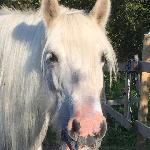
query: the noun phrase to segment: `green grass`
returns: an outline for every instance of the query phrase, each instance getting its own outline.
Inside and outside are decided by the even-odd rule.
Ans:
[[[136,141],[136,134],[134,132],[128,131],[124,128],[119,125],[114,119],[109,117],[110,116],[107,116],[108,130],[106,135],[103,140],[102,145],[101,150],[133,150],[135,149]]]

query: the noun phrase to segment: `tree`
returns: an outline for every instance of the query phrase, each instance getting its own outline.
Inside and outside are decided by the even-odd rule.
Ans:
[[[148,1],[149,0],[124,0],[120,1],[112,0],[112,13],[110,19],[110,21],[108,27],[109,31],[109,35],[112,41],[112,43],[118,55],[120,61],[121,60],[127,60],[127,59],[132,57],[136,54],[139,54],[140,57],[143,43],[143,38],[145,33],[147,33],[150,29],[150,5]]]

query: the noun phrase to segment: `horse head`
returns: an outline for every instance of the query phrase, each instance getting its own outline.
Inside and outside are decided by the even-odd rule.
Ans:
[[[79,145],[79,149],[98,149],[107,129],[107,123],[102,111],[100,100],[100,95],[103,85],[103,64],[101,60],[102,56],[105,56],[111,72],[115,72],[116,60],[115,54],[111,45],[106,35],[105,28],[110,12],[110,0],[97,0],[95,6],[89,14],[86,14],[82,11],[65,9],[60,6],[57,0],[43,0],[42,5],[43,18],[45,23],[47,33],[47,38],[42,58],[42,63],[43,73],[50,91],[52,91],[57,99],[58,103],[57,112],[54,120],[56,129],[62,132],[62,137],[66,145],[66,148],[75,149],[71,143],[73,141],[78,141]]]

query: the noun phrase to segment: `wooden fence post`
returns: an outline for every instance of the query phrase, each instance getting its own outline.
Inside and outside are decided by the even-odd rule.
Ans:
[[[145,124],[147,124],[148,105],[148,97],[150,90],[150,73],[145,72],[141,72],[141,81],[140,98],[139,106],[138,119],[139,121]],[[150,35],[148,34],[147,33],[144,37],[143,49],[142,56],[142,60],[148,62],[150,62]],[[145,143],[145,139],[141,136],[143,135],[138,134],[137,137],[137,142],[136,149],[139,150],[145,150],[146,148]]]
[[[129,107],[130,103],[129,105],[130,101],[129,103],[131,95],[131,88],[130,90],[131,86],[130,88],[131,84],[131,74],[126,73],[128,74],[126,74],[125,85],[125,89],[124,104],[124,115],[129,121],[130,119],[130,112],[129,108],[130,109]]]
[[[104,102],[106,104],[107,103],[105,91],[105,81],[103,81],[103,86],[100,97],[102,102]]]
[[[124,102],[124,116],[127,117],[128,111],[128,80],[127,75],[126,73],[125,84],[125,89]]]

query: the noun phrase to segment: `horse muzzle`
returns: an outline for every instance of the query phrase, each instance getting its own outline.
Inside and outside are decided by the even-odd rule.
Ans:
[[[72,127],[72,129],[70,131],[66,129],[63,129],[61,133],[61,140],[65,143],[67,147],[66,150],[98,150],[99,146],[100,147],[102,139],[104,136],[107,130],[107,124],[105,120],[101,126],[101,132],[96,134],[92,136],[89,135],[89,136],[84,137],[80,136],[80,123],[79,123],[75,120],[73,120]]]

